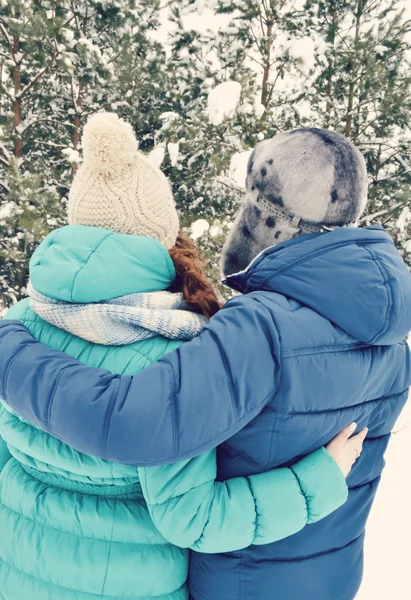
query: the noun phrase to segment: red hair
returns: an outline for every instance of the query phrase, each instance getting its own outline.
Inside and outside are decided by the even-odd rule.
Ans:
[[[168,251],[174,264],[177,276],[175,281],[171,289],[172,292],[179,292],[183,294],[183,298],[189,309],[206,317],[210,318],[218,312],[223,306],[218,299],[212,285],[205,272],[205,262],[200,252],[194,242],[187,238],[180,231],[175,246]]]

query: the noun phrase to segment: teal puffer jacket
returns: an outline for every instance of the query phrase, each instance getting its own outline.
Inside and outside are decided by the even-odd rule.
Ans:
[[[314,453],[290,469],[280,469],[251,477],[218,483],[215,451],[183,463],[150,469],[138,469],[109,462],[82,454],[18,417],[4,404],[0,408],[0,600],[61,600],[130,599],[187,600],[188,547],[210,552],[221,552],[278,540],[327,515],[346,500],[347,488],[339,468],[324,450]],[[31,280],[37,290],[53,298],[69,302],[96,302],[132,293],[163,290],[169,288],[175,276],[175,270],[166,250],[154,239],[115,234],[102,229],[71,226],[53,232],[38,249],[31,262]],[[34,314],[26,299],[9,311],[7,318],[20,320],[39,341],[69,354],[90,366],[96,366],[121,374],[134,374],[177,347],[181,343],[160,337],[122,347],[109,347],[92,344],[48,324]],[[158,414],[159,422],[168,416]]]

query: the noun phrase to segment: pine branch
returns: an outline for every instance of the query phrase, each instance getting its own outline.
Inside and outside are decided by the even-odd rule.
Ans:
[[[52,57],[51,61],[40,71],[37,74],[32,81],[23,88],[16,96],[16,98],[21,100],[31,89],[49,70],[53,64],[58,55],[59,54],[54,54]]]
[[[405,200],[407,201],[402,201],[397,203],[391,207],[390,208],[379,211],[370,215],[366,215],[360,218],[357,222],[357,223],[361,223],[365,222],[368,223],[375,220],[377,218],[388,214],[393,212],[399,208],[401,207],[405,207],[406,205],[410,204],[410,200]]]
[[[5,87],[3,83],[0,80],[0,90],[4,91],[3,92],[10,101],[11,102],[13,103],[15,100],[14,98]]]
[[[224,181],[220,178],[217,178],[217,181],[224,186],[235,191],[239,193],[243,193],[244,191],[244,190],[240,188],[229,184]]]
[[[13,45],[10,37],[5,27],[4,22],[3,20],[0,20],[0,30],[2,33],[6,41],[9,45],[11,49],[13,49]]]
[[[74,126],[71,122],[67,121],[66,122],[56,119],[48,117],[43,117],[45,118],[40,118],[35,120],[31,122],[24,128],[26,132],[29,128],[42,122],[46,122],[53,123],[58,125],[62,125],[66,127],[74,127]]]

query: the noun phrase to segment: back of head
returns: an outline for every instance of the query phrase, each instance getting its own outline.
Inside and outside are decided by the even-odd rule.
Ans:
[[[171,291],[181,292],[189,309],[209,317],[219,310],[220,304],[210,283],[206,276],[204,262],[194,243],[186,239],[179,231],[179,219],[168,180],[161,171],[150,163],[138,149],[138,144],[131,125],[120,119],[114,113],[98,113],[90,118],[85,127],[82,141],[84,161],[75,177],[70,191],[68,218],[70,224],[104,228],[117,233],[155,238],[168,249],[176,271],[176,277]],[[155,266],[148,264],[147,268]]]
[[[154,237],[168,249],[174,246],[179,230],[179,220],[170,186],[167,179],[161,171],[151,164],[143,154],[138,151],[138,144],[131,126],[112,113],[98,113],[90,118],[85,127],[82,142],[84,160],[73,181],[69,196],[68,220],[70,224],[101,227],[120,233]]]
[[[257,145],[249,160],[246,184],[246,196],[242,207],[223,250],[222,269],[225,276],[244,269],[264,249],[278,243],[306,233],[320,231],[325,227],[338,227],[354,223],[365,208],[367,196],[367,174],[364,158],[357,148],[343,135],[327,130],[308,128],[280,134]]]

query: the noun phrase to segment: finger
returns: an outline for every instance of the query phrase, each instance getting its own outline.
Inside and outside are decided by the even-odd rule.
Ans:
[[[354,422],[353,422],[345,428],[336,436],[332,442],[333,443],[340,445],[344,445],[350,437],[354,432],[357,426],[358,425]]]
[[[352,437],[346,442],[346,446],[352,450],[355,455],[355,460],[357,460],[362,452],[363,448],[363,443],[368,432],[368,428],[364,428],[361,432]]]
[[[351,438],[350,439],[350,440],[359,451],[362,451],[363,443],[366,437],[368,432],[368,428],[365,428],[362,430],[357,434]]]

